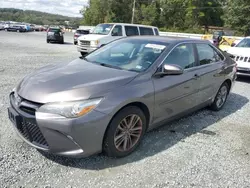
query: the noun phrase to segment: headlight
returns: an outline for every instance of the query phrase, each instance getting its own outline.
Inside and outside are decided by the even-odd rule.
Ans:
[[[49,103],[42,106],[38,109],[38,112],[50,113],[51,114],[56,114],[69,118],[74,118],[82,116],[90,112],[91,111],[100,103],[102,99],[100,98],[97,99],[94,99],[81,101],[69,102],[50,103]]]
[[[97,46],[99,44],[99,40],[94,40],[96,41],[91,41],[91,46]]]

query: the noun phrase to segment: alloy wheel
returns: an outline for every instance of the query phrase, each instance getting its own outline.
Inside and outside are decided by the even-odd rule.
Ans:
[[[216,98],[216,104],[218,108],[221,108],[224,104],[226,100],[228,92],[228,90],[226,86],[224,85],[225,86],[221,87]]]
[[[116,149],[122,152],[125,152],[129,150],[135,146],[138,142],[142,134],[143,124],[141,118],[137,115],[133,114],[124,118],[119,124],[115,132],[114,141],[114,142]]]

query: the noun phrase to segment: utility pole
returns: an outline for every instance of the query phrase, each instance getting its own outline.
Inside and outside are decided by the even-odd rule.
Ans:
[[[134,0],[133,3],[132,17],[132,19],[131,23],[133,24],[134,23],[135,9],[136,0]]]

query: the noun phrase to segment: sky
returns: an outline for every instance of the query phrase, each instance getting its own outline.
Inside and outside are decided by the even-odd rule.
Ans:
[[[14,8],[26,10],[33,10],[51,13],[57,14],[74,17],[81,17],[81,15],[79,11],[83,6],[87,4],[88,0],[0,0],[0,8]]]

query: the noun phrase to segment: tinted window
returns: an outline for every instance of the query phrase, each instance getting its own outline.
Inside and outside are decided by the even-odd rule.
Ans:
[[[196,44],[198,52],[199,59],[200,65],[203,65],[212,63],[220,61],[221,59],[219,55],[210,45],[206,44]]]
[[[182,44],[178,46],[169,54],[169,56],[165,59],[164,64],[175,64],[180,66],[184,69],[190,68],[195,66],[195,62],[194,49],[192,44]]]
[[[138,28],[134,26],[125,26],[126,35],[129,36],[139,35]]]
[[[122,30],[122,26],[118,25],[116,25],[112,31],[112,36],[123,36]]]
[[[83,34],[89,34],[89,30],[77,30],[76,33]]]
[[[155,34],[155,35],[159,35],[159,33],[158,29],[154,28]]]
[[[139,26],[140,31],[140,35],[154,35],[153,30],[152,28],[140,27]]]
[[[60,31],[60,29],[52,28],[51,29],[50,27],[49,32],[59,33]]]
[[[121,69],[138,72],[142,72],[149,68],[156,60],[168,46],[168,43],[166,43],[155,41],[151,41],[136,39],[131,39],[127,38],[127,39],[120,40],[110,43],[99,49],[93,52],[85,57],[87,61],[102,65],[104,64],[116,68]]]

